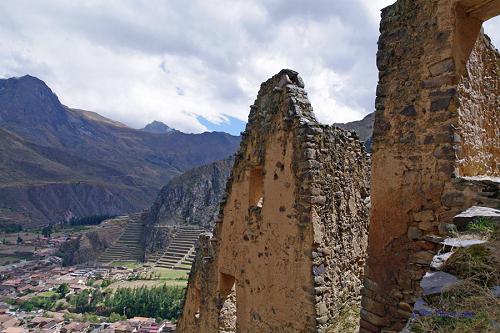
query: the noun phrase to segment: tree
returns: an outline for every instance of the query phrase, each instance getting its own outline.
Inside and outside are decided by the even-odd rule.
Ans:
[[[30,300],[23,302],[20,306],[21,309],[25,311],[31,311],[35,309],[42,309],[49,310],[53,308],[55,304],[55,303],[54,299],[47,297],[33,296]]]
[[[99,322],[99,318],[95,314],[91,313],[84,313],[82,317],[82,319],[84,322],[97,323]]]
[[[109,219],[116,217],[116,215],[93,215],[91,216],[82,217],[80,218],[74,217],[69,220],[69,225],[74,226],[95,225],[97,225],[106,220]]]
[[[69,291],[70,291],[69,286],[67,283],[63,283],[58,287],[57,292],[59,293],[60,297],[60,298],[64,298]]]
[[[78,294],[74,296],[73,296],[71,300],[75,308],[75,312],[79,313],[83,313],[89,311],[90,311],[90,304],[89,300],[90,296],[90,292],[88,290],[84,290]]]
[[[104,301],[105,308],[108,313],[116,312],[117,313],[122,313],[125,307],[127,317],[139,316],[143,316],[166,319],[176,319],[180,314],[182,302],[184,295],[184,289],[181,287],[164,285],[164,286],[149,288],[142,287],[133,289],[127,288],[119,288],[112,294],[107,296]]]
[[[100,287],[104,289],[105,288],[112,284],[114,282],[110,279],[106,279],[102,281]]]
[[[18,235],[17,239],[16,243],[17,241],[17,244],[19,244],[23,243],[23,239],[19,236],[21,235]]]
[[[55,307],[55,311],[60,311],[64,310],[68,308],[68,304],[63,300],[60,300],[56,302]]]
[[[48,224],[50,225],[48,225],[42,229],[42,235],[45,237],[49,238],[51,237],[52,229],[52,225]]]
[[[98,289],[94,289],[93,291],[89,291],[89,289],[86,289],[71,298],[71,302],[75,308],[75,312],[80,313],[91,313],[96,311],[101,305],[100,303],[103,301],[104,297],[103,293]]]
[[[109,316],[109,321],[113,323],[119,321],[128,319],[127,318],[127,317],[123,315],[121,315],[115,312],[112,312]]]

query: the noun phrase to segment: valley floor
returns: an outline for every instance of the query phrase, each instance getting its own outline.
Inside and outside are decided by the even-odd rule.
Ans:
[[[131,332],[140,328],[169,332],[176,328],[173,322],[177,317],[187,281],[188,271],[158,268],[132,261],[112,262],[107,265],[82,265],[63,267],[61,258],[57,257],[59,245],[92,228],[80,228],[75,230],[54,233],[51,238],[42,236],[40,231],[34,231],[5,234],[1,234],[0,255],[0,332],[24,332],[33,331],[58,332],[64,329],[68,332],[77,331],[90,331],[96,329],[107,332]],[[149,313],[137,307],[138,303],[145,303],[154,294],[158,295],[163,305],[150,304],[150,308],[167,309],[164,313]],[[115,293],[120,293],[120,298],[114,298]],[[136,301],[143,296],[143,301]]]

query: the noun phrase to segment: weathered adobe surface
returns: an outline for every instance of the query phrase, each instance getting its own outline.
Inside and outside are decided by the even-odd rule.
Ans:
[[[369,161],[362,145],[354,134],[340,129],[318,124],[314,116],[301,79],[295,71],[284,70],[262,84],[257,99],[251,109],[249,120],[227,187],[227,196],[222,203],[219,217],[212,237],[206,235],[201,238],[200,247],[190,277],[183,312],[178,324],[178,332],[347,332],[357,330],[355,314],[359,312],[359,298],[360,280],[363,270],[367,238]]]
[[[420,293],[420,281],[436,249],[429,236],[445,232],[448,224],[457,213],[472,205],[499,207],[498,185],[492,182],[463,178],[478,175],[499,176],[499,130],[498,126],[500,61],[498,53],[481,31],[481,22],[500,13],[500,1],[463,0],[400,0],[382,11],[381,33],[377,58],[379,81],[377,91],[372,162],[372,207],[368,251],[368,265],[362,293],[361,332],[397,331],[403,328]]]

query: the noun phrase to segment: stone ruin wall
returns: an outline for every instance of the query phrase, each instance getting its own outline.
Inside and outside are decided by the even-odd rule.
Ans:
[[[411,313],[413,305],[420,293],[420,281],[437,249],[429,236],[443,234],[454,216],[463,209],[476,204],[498,207],[499,201],[493,196],[498,187],[490,182],[459,178],[484,174],[498,177],[499,140],[498,131],[498,107],[499,71],[498,54],[481,32],[481,22],[500,13],[500,1],[462,0],[400,0],[383,10],[377,64],[379,71],[379,83],[377,90],[372,163],[372,207],[368,251],[368,264],[362,292],[361,332],[397,331],[402,329]]]
[[[492,182],[462,177],[482,175],[498,176],[498,105],[499,73],[498,54],[481,31],[482,22],[500,13],[500,2],[475,0],[401,0],[383,10],[377,62],[380,72],[377,90],[372,169],[372,209],[367,269],[362,292],[360,332],[396,331],[403,328],[420,293],[420,280],[437,248],[430,236],[443,234],[455,214],[472,205],[499,207],[498,185]],[[249,127],[228,188],[229,197],[221,211],[221,219],[212,238],[207,238],[190,279],[186,303],[179,325],[180,332],[215,332],[220,328],[232,333],[236,324],[241,332],[262,331],[276,332],[346,330],[330,324],[342,321],[343,309],[336,308],[343,298],[356,299],[357,281],[364,259],[363,243],[366,236],[361,221],[367,210],[361,203],[367,187],[354,183],[354,209],[349,203],[350,185],[341,183],[348,178],[332,176],[343,168],[352,170],[353,160],[328,168],[323,162],[333,155],[336,162],[351,154],[356,155],[356,149],[335,155],[344,144],[331,138],[331,129],[318,125],[303,111],[311,108],[294,73],[287,72],[295,83],[282,86],[279,94],[290,93],[292,104],[280,99],[281,110],[294,110],[292,119],[259,112],[259,108],[268,103],[280,76],[275,77],[265,84],[252,110]],[[233,200],[246,194],[258,199],[252,179],[261,173],[263,193],[278,193],[284,202],[276,202],[268,196],[263,207],[245,207]],[[354,245],[359,240],[360,246],[343,254],[341,244]],[[286,261],[289,280],[280,275],[280,265]],[[346,213],[353,217],[355,229],[350,228]],[[276,207],[283,213],[293,211],[285,217],[275,212]],[[273,132],[265,128],[274,121]],[[245,217],[237,219],[241,207]],[[290,171],[280,174],[281,165]],[[287,228],[275,228],[274,223],[279,223]],[[273,164],[278,155],[280,164]],[[315,289],[306,289],[313,282]]]
[[[369,161],[362,145],[353,134],[317,123],[300,78],[295,71],[284,70],[262,85],[257,99],[251,109],[249,120],[228,186],[227,197],[221,205],[220,219],[216,225],[213,237],[203,236],[190,278],[183,312],[178,325],[179,332],[235,332],[237,326],[238,332],[347,332],[356,330],[359,307],[360,278],[363,272],[367,234]]]
[[[462,176],[472,176],[485,175],[500,176],[500,165],[498,159],[500,155],[500,146],[498,141],[500,136],[500,79],[500,54],[491,43],[487,36],[480,34],[468,60],[465,73],[462,77],[458,85],[457,97],[459,101],[459,126],[455,133],[460,139],[457,151],[458,166],[457,175]]]
[[[318,322],[331,329],[323,332],[350,332],[358,329],[357,320],[360,310],[360,278],[364,272],[368,234],[369,209],[367,207],[369,200],[369,181],[370,173],[369,166],[370,162],[368,157],[364,155],[358,146],[358,140],[355,136],[324,125],[322,134],[316,148],[317,159],[322,165],[316,181],[325,200],[314,204],[311,213],[313,223],[315,242],[313,249],[313,271],[316,299]],[[324,267],[326,273],[322,273]]]

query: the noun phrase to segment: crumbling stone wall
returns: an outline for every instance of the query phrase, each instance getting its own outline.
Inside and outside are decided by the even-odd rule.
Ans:
[[[178,324],[178,332],[337,332],[357,331],[355,314],[359,312],[359,292],[365,257],[367,234],[369,161],[362,145],[353,133],[318,124],[314,116],[301,79],[295,71],[283,70],[262,85],[249,117],[249,121],[227,187],[227,196],[221,205],[221,210],[212,238],[202,237],[196,261],[191,273],[183,313]]]
[[[500,146],[498,141],[500,136],[500,79],[500,54],[496,50],[487,36],[480,34],[468,60],[465,73],[462,77],[457,88],[459,125],[456,131],[457,138],[459,138],[459,144],[457,148],[458,168],[458,175],[463,176],[492,175],[500,175],[500,163],[497,158],[500,154]]]
[[[381,31],[377,61],[379,72],[379,83],[377,90],[372,159],[372,207],[368,251],[368,265],[362,293],[361,332],[397,331],[402,329],[411,313],[413,305],[420,293],[420,281],[436,249],[429,235],[442,233],[458,212],[472,204],[496,204],[487,192],[488,184],[457,178],[463,176],[487,175],[498,176],[498,110],[499,67],[498,54],[481,32],[482,22],[500,13],[500,1],[466,0],[400,0],[382,11]]]

